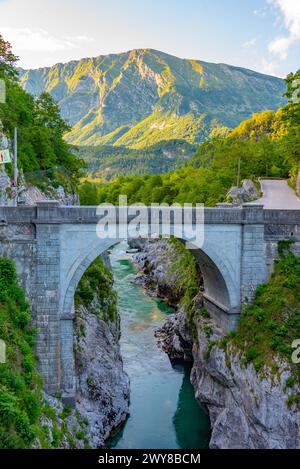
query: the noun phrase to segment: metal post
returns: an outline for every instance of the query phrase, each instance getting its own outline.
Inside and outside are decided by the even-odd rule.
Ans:
[[[18,153],[17,144],[17,129],[15,126],[14,131],[14,180],[16,185],[14,201],[14,206],[17,206],[18,190],[18,181],[17,183],[18,177],[18,173],[17,158],[18,156],[17,151]]]
[[[238,167],[237,182],[237,186],[239,189],[240,183],[240,169],[241,161],[241,157],[239,157],[238,162]]]

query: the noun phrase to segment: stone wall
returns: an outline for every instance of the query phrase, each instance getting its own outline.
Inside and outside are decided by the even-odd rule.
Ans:
[[[264,235],[264,225],[244,225],[242,237],[243,237],[242,256],[241,263],[242,261],[241,273],[242,277],[241,284],[241,291],[242,301],[252,301],[257,286],[267,281],[266,250]]]

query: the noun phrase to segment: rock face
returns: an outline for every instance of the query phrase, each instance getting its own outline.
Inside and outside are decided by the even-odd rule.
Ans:
[[[208,409],[211,422],[212,433],[209,448],[220,449],[285,449],[300,448],[300,412],[292,407],[288,409],[287,402],[288,397],[300,389],[285,389],[285,383],[290,374],[287,365],[278,361],[280,368],[276,376],[272,375],[271,370],[266,366],[261,376],[256,372],[252,364],[244,365],[239,351],[232,349],[229,344],[225,349],[215,345],[211,348],[212,341],[221,339],[223,335],[222,331],[217,327],[213,320],[206,318],[200,318],[197,322],[197,336],[192,345],[191,354],[186,350],[186,346],[191,343],[187,339],[185,313],[181,311],[169,317],[164,326],[157,333],[160,347],[173,359],[188,359],[192,356],[193,363],[191,378],[197,400]]]
[[[51,187],[51,181],[49,181],[49,190],[46,192],[41,191],[39,188],[31,184],[27,184],[24,179],[25,178],[20,178],[19,185],[19,192],[18,190],[19,199],[23,204],[28,205],[34,205],[39,202],[47,200],[56,200],[62,205],[70,204],[71,205],[75,205],[79,203],[79,197],[75,194],[70,194],[66,193],[63,187],[59,186],[56,188]]]
[[[238,205],[242,205],[243,203],[250,202],[256,200],[260,197],[259,193],[256,188],[254,183],[250,180],[249,179],[245,179],[242,184],[242,187],[238,188],[239,187],[232,187],[228,193],[227,196],[227,200],[232,202],[233,204]]]
[[[285,383],[291,372],[287,364],[275,358],[279,370],[275,375],[267,365],[258,374],[252,364],[245,364],[240,350],[234,348],[229,340],[223,346],[215,344],[225,335],[216,324],[201,308],[201,292],[195,299],[197,313],[195,323],[195,330],[191,336],[186,323],[186,314],[182,306],[177,313],[169,316],[161,329],[156,332],[159,346],[173,359],[193,360],[191,379],[195,392],[195,396],[201,404],[206,406],[210,414],[212,433],[209,447],[223,449],[232,448],[255,449],[263,448],[270,449],[300,448],[300,413],[294,406],[288,407],[287,400],[292,395],[299,394],[300,390],[296,387],[287,389]],[[144,271],[143,278],[148,275],[151,289],[156,281],[165,286],[164,273],[168,269],[164,264],[168,256],[160,256],[160,252],[169,251],[167,247],[163,248],[164,239],[156,243],[144,244],[142,252],[136,256],[139,265],[147,267],[149,273]],[[148,281],[143,279],[143,284],[147,287]],[[168,287],[172,290],[172,283],[168,281]]]
[[[74,344],[76,387],[76,408],[87,423],[87,430],[90,446],[94,448],[102,447],[109,436],[121,425],[125,422],[129,412],[129,398],[130,392],[129,379],[123,368],[123,364],[119,346],[120,332],[120,318],[116,308],[116,296],[113,290],[113,281],[110,272],[110,260],[108,254],[104,252],[92,265],[86,272],[78,287],[75,298]],[[87,294],[89,299],[85,299]]]
[[[49,447],[64,449],[82,449],[90,447],[87,432],[87,423],[85,419],[81,417],[79,413],[74,410],[65,408],[60,400],[43,392],[43,402],[50,410],[50,412],[44,414],[40,419],[40,426],[47,430],[47,437],[46,439]],[[32,447],[36,448],[45,448],[45,443],[37,439]]]
[[[196,398],[208,407],[212,428],[212,432],[210,444],[210,448],[277,449],[300,448],[300,414],[295,408],[287,406],[287,400],[290,395],[299,390],[285,388],[285,383],[290,374],[287,364],[276,360],[280,367],[275,377],[267,365],[261,374],[257,373],[252,364],[244,365],[239,351],[232,349],[229,343],[224,349],[214,345],[209,352],[209,340],[215,340],[221,337],[221,332],[212,321],[209,321],[212,333],[209,339],[203,331],[203,323],[199,322],[197,326],[197,339],[193,346],[193,354],[194,362],[191,374],[191,381],[194,387]]]
[[[107,323],[90,313],[86,307],[81,306],[76,310],[75,331],[75,355],[77,399],[76,408],[88,421],[87,431],[89,436],[89,444],[94,448],[102,447],[108,436],[126,420],[129,410],[129,379],[124,370],[118,342],[119,338],[119,329],[117,324]]]
[[[142,273],[136,277],[136,282],[142,285],[146,288],[149,295],[164,298],[173,306],[177,305],[180,299],[180,292],[174,292],[174,285],[176,281],[177,275],[175,271],[173,271],[172,266],[177,253],[175,248],[163,239],[159,240],[147,240],[135,239],[130,241],[130,245],[135,248],[139,248],[141,251],[134,256],[134,261],[142,271]]]
[[[192,338],[187,326],[185,318],[185,310],[182,308],[176,313],[169,315],[163,326],[155,332],[155,337],[157,338],[158,346],[166,353],[172,361],[181,360],[189,362],[193,362],[192,349]]]

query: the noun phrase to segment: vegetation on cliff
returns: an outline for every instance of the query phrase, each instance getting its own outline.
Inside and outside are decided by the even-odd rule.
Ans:
[[[30,311],[22,289],[18,285],[16,272],[13,263],[7,259],[0,258],[0,338],[6,343],[6,363],[0,363],[0,448],[25,448],[30,446],[38,434],[38,422],[42,412],[41,395],[41,380],[36,371],[36,361],[34,350],[35,333],[30,324]]]
[[[46,448],[71,448],[88,446],[85,423],[79,413],[74,412],[71,408],[65,407],[57,400],[42,393],[42,378],[37,369],[37,359],[35,353],[35,342],[36,332],[31,323],[31,313],[22,288],[18,285],[18,278],[14,263],[8,259],[0,258],[0,338],[5,345],[5,352],[0,363],[0,448],[13,449],[37,447]]]
[[[265,365],[276,371],[276,363],[274,359],[277,353],[289,364],[292,370],[293,376],[287,386],[292,386],[295,381],[300,382],[300,365],[292,362],[292,355],[294,350],[292,346],[293,341],[300,338],[300,293],[298,288],[300,281],[300,258],[296,256],[290,251],[288,242],[280,242],[279,246],[280,258],[275,264],[275,270],[267,284],[261,285],[257,288],[255,299],[251,305],[245,306],[238,329],[233,335],[232,341],[245,353],[246,361],[253,362],[255,368],[258,372]]]
[[[173,293],[180,298],[179,306],[183,306],[186,314],[188,324],[192,330],[193,328],[193,319],[195,310],[194,305],[194,301],[196,296],[199,292],[202,281],[200,269],[197,260],[181,241],[176,238],[172,237],[167,241],[175,251],[175,257],[173,255],[172,272],[176,272],[176,281],[173,287]]]
[[[78,285],[75,294],[75,306],[83,305],[89,307],[89,311],[106,322],[109,321],[118,321],[117,302],[117,298],[116,293],[113,289],[113,275],[107,266],[106,267],[100,257],[97,257],[85,272]]]

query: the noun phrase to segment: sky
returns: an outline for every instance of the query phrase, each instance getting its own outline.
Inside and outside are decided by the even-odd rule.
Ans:
[[[264,73],[284,77],[290,72],[294,72],[300,68],[300,0],[0,0],[0,31],[4,38],[12,44],[14,53],[20,57],[19,66],[26,68],[37,68],[86,57],[122,52],[138,48],[152,48],[184,58],[190,58],[217,63],[224,63],[244,67]]]

